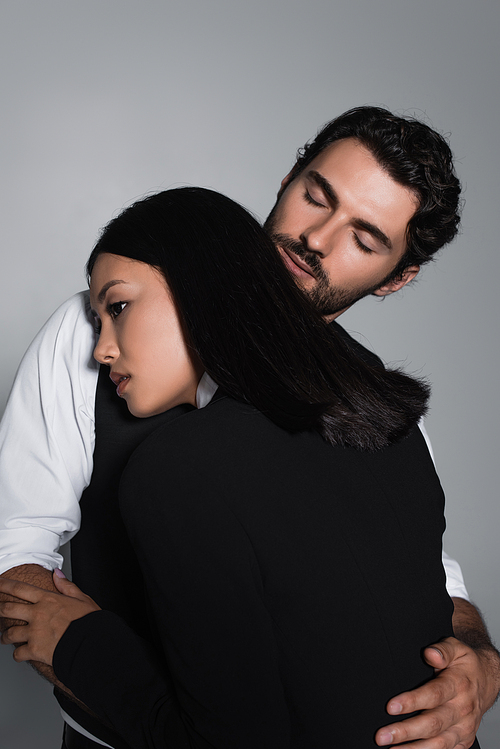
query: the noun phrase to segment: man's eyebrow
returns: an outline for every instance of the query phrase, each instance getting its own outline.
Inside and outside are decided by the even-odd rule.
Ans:
[[[338,199],[336,194],[332,186],[325,177],[318,172],[314,170],[310,170],[307,175],[307,177],[315,182],[325,193],[328,197],[334,204],[338,204]]]
[[[379,241],[386,247],[391,250],[393,246],[389,237],[380,229],[376,226],[365,220],[360,218],[354,218],[353,223],[374,236]],[[325,177],[315,170],[308,171],[307,177],[314,181],[325,193],[335,206],[338,204],[338,198],[332,186]]]
[[[369,222],[359,218],[353,219],[353,223],[374,236],[378,240],[386,247],[391,250],[393,246],[391,241],[388,236],[377,227]]]
[[[105,283],[98,295],[97,299],[99,303],[103,302],[105,297],[108,290],[113,286],[126,283],[126,281],[117,279],[115,280],[111,280]]]

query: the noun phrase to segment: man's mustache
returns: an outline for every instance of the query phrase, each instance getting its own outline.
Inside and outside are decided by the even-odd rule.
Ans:
[[[315,277],[323,276],[323,269],[317,254],[308,250],[301,241],[294,240],[286,234],[272,233],[271,238],[275,245],[278,245],[284,249],[289,251],[295,254],[303,260],[311,269]]]

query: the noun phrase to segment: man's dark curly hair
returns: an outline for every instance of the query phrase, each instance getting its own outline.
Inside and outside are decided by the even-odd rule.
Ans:
[[[460,221],[460,183],[455,173],[450,147],[442,136],[425,124],[415,119],[397,116],[380,107],[363,106],[349,110],[324,126],[315,139],[298,151],[297,160],[291,172],[288,183],[297,177],[326,147],[339,140],[347,138],[355,138],[371,152],[378,162],[396,182],[413,190],[419,201],[418,209],[407,225],[407,250],[394,271],[393,278],[397,278],[405,268],[411,265],[421,265],[431,260],[434,253],[456,236]]]

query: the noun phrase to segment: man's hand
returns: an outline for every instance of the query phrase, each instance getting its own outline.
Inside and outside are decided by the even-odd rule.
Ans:
[[[406,714],[415,711],[422,711],[419,715],[381,729],[376,733],[376,741],[379,746],[395,745],[412,741],[414,749],[469,749],[473,742],[483,714],[494,704],[500,689],[500,656],[492,644],[480,615],[473,605],[462,599],[453,599],[455,606],[453,621],[454,633],[469,644],[451,637],[424,650],[424,659],[436,670],[436,677],[418,689],[395,696],[388,704],[387,709],[390,715]]]

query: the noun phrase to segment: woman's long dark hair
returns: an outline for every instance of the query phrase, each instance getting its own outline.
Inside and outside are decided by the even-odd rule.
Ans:
[[[271,241],[255,219],[243,208],[225,196],[207,189],[189,187],[166,191],[142,199],[128,208],[105,227],[87,263],[89,278],[99,254],[109,253],[137,260],[158,268],[163,274],[172,293],[184,324],[187,340],[212,378],[232,397],[249,402],[279,426],[292,432],[315,428],[330,444],[375,450],[403,437],[424,413],[429,392],[426,385],[398,371],[391,371],[364,363],[321,317],[296,285]]]

